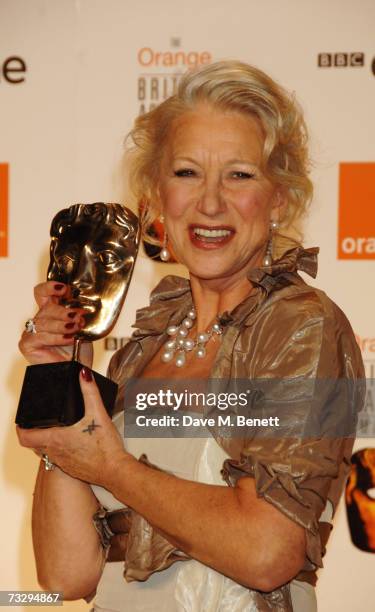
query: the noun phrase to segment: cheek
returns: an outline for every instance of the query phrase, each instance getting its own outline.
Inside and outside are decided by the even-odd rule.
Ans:
[[[104,276],[99,283],[102,294],[102,301],[107,298],[110,300],[117,296],[122,294],[125,288],[125,282],[124,277],[122,273],[113,273],[108,279],[108,275]],[[113,303],[113,308],[115,305]]]
[[[161,199],[164,212],[165,216],[167,215],[170,219],[178,219],[183,216],[183,215],[189,206],[189,194],[186,189],[180,186],[168,185],[161,192]]]
[[[237,195],[236,202],[236,210],[244,222],[244,223],[258,226],[261,225],[266,225],[268,229],[269,219],[269,212],[268,201],[260,194],[253,193],[251,194],[246,193]]]

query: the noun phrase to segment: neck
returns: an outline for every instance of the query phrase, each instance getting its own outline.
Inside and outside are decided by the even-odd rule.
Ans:
[[[245,267],[228,275],[219,278],[207,279],[202,278],[190,273],[190,281],[193,299],[197,317],[197,332],[204,331],[213,323],[217,316],[222,314],[226,311],[231,311],[247,297],[251,293],[253,286],[247,276],[249,271],[262,265],[265,248],[265,244],[252,255],[252,256]]]
[[[191,275],[190,280],[192,292],[197,318],[197,332],[205,331],[213,322],[217,316],[226,311],[231,311],[249,295],[253,286],[247,278],[235,281],[231,278],[219,281],[213,280],[208,281]]]

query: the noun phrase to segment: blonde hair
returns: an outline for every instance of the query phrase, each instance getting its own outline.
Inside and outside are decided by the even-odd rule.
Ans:
[[[286,213],[282,221],[282,233],[301,240],[300,221],[311,201],[313,188],[309,176],[309,164],[307,144],[308,136],[302,110],[294,97],[261,70],[240,61],[219,61],[188,72],[181,79],[176,93],[151,111],[138,117],[126,140],[127,147],[124,160],[132,195],[136,205],[143,204],[143,228],[145,239],[155,243],[146,234],[159,213],[155,189],[157,184],[163,148],[172,120],[193,108],[199,103],[206,102],[219,109],[230,110],[258,118],[265,135],[263,155],[263,172],[272,183],[280,187],[287,201]]]

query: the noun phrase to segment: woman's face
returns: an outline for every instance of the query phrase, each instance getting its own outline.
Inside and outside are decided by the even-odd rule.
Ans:
[[[260,125],[256,119],[236,112],[225,112],[203,104],[177,118],[171,125],[162,156],[160,178],[158,189],[169,242],[178,261],[186,265],[192,275],[202,279],[233,280],[245,278],[247,271],[261,264],[269,235],[270,219],[278,219],[280,202],[278,190],[260,172],[264,138]]]

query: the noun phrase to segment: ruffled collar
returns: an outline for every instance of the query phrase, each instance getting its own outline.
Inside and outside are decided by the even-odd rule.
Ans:
[[[233,321],[239,322],[249,315],[249,300],[254,300],[254,308],[258,304],[261,296],[269,294],[276,289],[289,284],[288,275],[303,271],[315,279],[317,272],[317,258],[319,251],[318,247],[306,249],[300,246],[287,251],[270,266],[265,266],[253,269],[248,274],[249,280],[258,291],[251,291],[248,297],[231,311],[223,313],[220,320],[223,326]],[[136,320],[133,326],[137,329],[134,335],[137,339],[147,335],[157,335],[164,332],[169,324],[179,324],[193,304],[190,283],[188,279],[173,275],[168,275],[161,280],[151,293],[149,306],[137,310]]]
[[[265,266],[253,269],[248,274],[248,278],[253,284],[260,285],[268,292],[277,284],[277,280],[280,275],[287,273],[294,273],[302,271],[315,278],[317,274],[317,269],[318,265],[317,258],[319,251],[319,247],[314,247],[306,249],[300,246],[287,251],[277,260],[275,260],[271,266]]]

